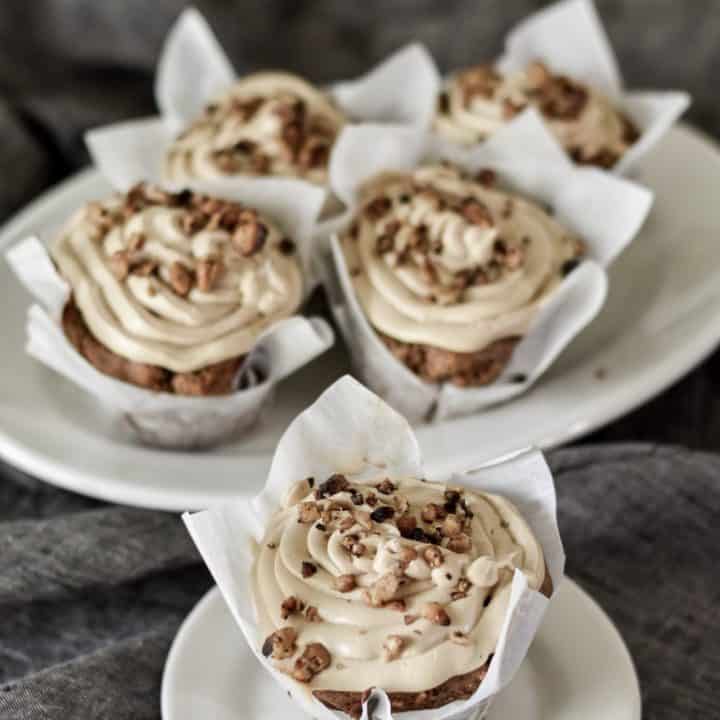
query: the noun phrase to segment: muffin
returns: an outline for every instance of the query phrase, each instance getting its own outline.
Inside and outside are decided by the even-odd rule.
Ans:
[[[344,113],[337,109],[326,94],[297,76],[279,72],[264,72],[243,77],[223,94],[207,104],[202,114],[171,143],[165,156],[163,167],[163,178],[167,183],[180,184],[197,179],[215,179],[238,175],[292,177],[322,185],[326,183],[330,150],[345,121]]]
[[[552,583],[539,542],[514,505],[502,497],[478,491],[430,483],[416,477],[388,477],[378,470],[373,477],[335,474],[317,483],[312,477],[292,485],[284,505],[270,520],[263,541],[258,545],[252,577],[253,598],[264,643],[261,650],[277,670],[290,676],[327,707],[359,718],[366,690],[381,686],[389,695],[393,712],[435,709],[472,696],[486,675],[508,613],[514,572],[524,573],[530,588],[551,596]]]
[[[451,383],[462,388],[491,384],[505,369],[519,340],[527,333],[541,305],[584,254],[584,243],[552,217],[546,209],[514,192],[498,188],[494,172],[487,170],[472,177],[449,165],[428,164],[407,172],[383,172],[366,181],[359,191],[358,212],[339,240],[359,305],[380,339],[396,358],[427,383]]]
[[[296,312],[303,298],[303,277],[293,242],[269,219],[253,209],[240,204],[188,191],[172,193],[142,183],[125,194],[89,204],[78,211],[51,243],[50,253],[59,271],[71,288],[71,296],[62,315],[62,327],[71,344],[101,373],[150,391],[188,396],[228,395],[238,389],[242,364],[263,330]]]
[[[526,108],[531,106],[537,108],[551,132],[576,163],[612,168],[639,137],[638,131],[630,119],[598,91],[567,76],[553,73],[543,62],[536,61],[527,66],[523,71],[504,74],[491,65],[481,65],[464,70],[451,77],[444,91],[440,94],[434,127],[440,135],[456,143],[471,145],[484,140]]]

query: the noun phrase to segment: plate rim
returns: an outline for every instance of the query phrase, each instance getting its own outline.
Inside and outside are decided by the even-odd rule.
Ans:
[[[55,486],[104,501],[152,509],[180,512],[189,508],[206,507],[229,498],[230,494],[223,491],[206,491],[202,488],[171,490],[124,481],[110,472],[77,468],[68,460],[44,454],[0,424],[0,457],[14,467]],[[629,390],[619,386],[599,399],[590,415],[538,439],[535,445],[546,450],[571,442],[631,412],[666,390],[707,359],[720,343],[720,317],[708,319],[705,332],[696,334],[692,339],[692,352],[688,352],[688,346],[669,348],[668,352],[654,364],[647,366],[646,382]],[[73,187],[101,174],[97,168],[88,166],[48,188],[10,217],[0,228],[0,252],[18,238],[15,228],[26,223],[34,213],[63,204],[63,196]],[[678,123],[670,132],[683,133],[703,143],[716,162],[720,163],[720,143],[704,131],[686,123]],[[440,474],[452,470],[448,460],[425,463]],[[467,422],[472,418],[458,418]]]
[[[184,647],[189,641],[196,622],[211,612],[216,604],[223,606],[224,602],[219,587],[215,585],[209,589],[184,618],[174,636],[164,664],[161,679],[160,703],[162,720],[172,720],[170,706],[173,695],[171,686],[174,669],[183,657]],[[633,720],[642,720],[642,696],[637,669],[631,653],[618,627],[597,600],[576,581],[565,575],[561,587],[566,586],[575,597],[575,602],[584,603],[595,617],[598,624],[603,626],[608,637],[612,637],[627,665],[627,669],[632,686],[632,697],[629,701],[629,711]]]

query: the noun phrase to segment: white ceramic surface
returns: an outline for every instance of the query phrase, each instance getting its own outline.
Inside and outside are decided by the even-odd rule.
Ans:
[[[429,474],[478,465],[489,459],[531,445],[550,447],[580,436],[624,414],[663,390],[703,359],[720,342],[720,269],[717,246],[720,229],[720,206],[715,193],[720,184],[720,151],[712,141],[685,125],[672,130],[643,163],[635,177],[656,192],[655,206],[641,234],[610,270],[610,299],[599,317],[572,344],[533,390],[517,399],[480,414],[417,429]],[[238,441],[206,454],[173,453],[137,446],[115,429],[90,397],[25,355],[23,350],[25,313],[30,300],[4,262],[0,262],[0,284],[5,290],[0,315],[4,336],[0,382],[0,456],[27,472],[74,491],[122,503],[173,510],[196,509],[240,493],[255,494],[263,483],[275,443],[291,419],[347,368],[342,348],[329,352],[279,386],[276,402],[256,429]],[[96,172],[87,170],[38,198],[0,231],[0,249],[28,234],[57,226],[80,202],[106,194],[108,188]]]
[[[493,703],[488,720],[641,720],[641,703],[638,682],[631,658],[616,628],[595,601],[573,582],[566,578],[552,603],[527,657],[515,679]],[[198,604],[180,628],[167,659],[163,678],[161,700],[163,720],[194,720],[201,717],[219,720],[281,720],[301,716],[295,705],[252,655],[217,590],[213,589]]]

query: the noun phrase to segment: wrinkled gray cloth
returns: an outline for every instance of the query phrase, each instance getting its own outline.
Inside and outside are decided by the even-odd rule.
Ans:
[[[3,511],[0,523],[0,674],[0,717],[4,720],[56,720],[98,718],[113,720],[155,720],[159,715],[160,678],[166,652],[180,621],[211,584],[178,518],[161,513],[106,506],[27,480],[0,485]],[[717,571],[717,519],[720,512],[720,457],[668,446],[610,445],[570,448],[549,454],[558,485],[560,524],[568,555],[568,572],[599,601],[620,628],[636,661],[642,687],[645,719],[658,720],[720,717],[719,619],[720,577]]]
[[[0,720],[158,719],[160,676],[168,646],[180,622],[211,583],[176,516],[113,507],[57,490],[0,465],[0,684]],[[720,582],[715,566],[720,505],[720,460],[707,454],[653,446],[595,446],[552,453],[560,494],[560,519],[569,557],[568,571],[599,600],[622,629],[638,665],[647,719],[719,718]],[[81,135],[89,127],[153,112],[152,72],[165,32],[185,3],[181,0],[30,0],[5,0],[0,13],[0,222],[42,190],[87,163]],[[426,42],[444,70],[496,56],[506,28],[543,3],[538,0],[371,0],[361,2],[263,0],[197,0],[238,69],[285,67],[321,82],[356,76],[406,41],[417,39]],[[695,96],[689,119],[715,136],[720,134],[716,71],[720,64],[720,0],[597,0],[630,87],[685,88]],[[720,444],[720,353],[716,355],[657,399],[591,437],[591,441],[665,442],[716,451]]]

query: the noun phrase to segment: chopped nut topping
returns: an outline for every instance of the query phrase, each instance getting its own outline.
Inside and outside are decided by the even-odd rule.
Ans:
[[[397,489],[395,485],[389,480],[391,479],[385,478],[376,488],[379,493],[383,494],[388,495],[392,494]]]
[[[119,251],[112,255],[109,262],[111,270],[117,280],[122,281],[126,278],[129,273],[130,266],[129,257],[127,251]]]
[[[424,549],[423,556],[428,565],[433,568],[440,567],[444,561],[444,557],[442,552],[437,546],[431,546]]]
[[[397,593],[400,587],[400,580],[394,573],[390,572],[385,574],[378,579],[369,590],[367,597],[371,606],[376,607],[380,607],[389,602],[395,599]]]
[[[316,496],[320,499],[324,498],[346,491],[351,487],[345,475],[339,474],[333,474],[325,481],[319,485],[316,491]]]
[[[354,545],[358,542],[359,538],[358,535],[350,534],[342,538],[341,544],[343,548],[349,552],[351,552]]]
[[[211,259],[205,259],[198,264],[197,269],[197,285],[200,291],[205,292],[211,291],[219,279],[224,269],[223,261]]]
[[[456,515],[450,515],[445,518],[441,531],[443,536],[448,537],[454,537],[460,534],[463,529],[463,523]]]
[[[354,575],[348,574],[344,574],[334,578],[334,586],[339,592],[344,593],[352,591],[356,586],[356,580]]]
[[[296,660],[292,674],[293,678],[300,682],[310,682],[314,676],[321,672],[330,666],[331,662],[331,656],[326,647],[319,643],[311,643],[306,646],[301,657]]]
[[[394,508],[387,506],[381,506],[373,511],[370,516],[370,517],[373,522],[382,523],[394,517],[395,512]]]
[[[282,619],[285,620],[289,617],[297,612],[302,612],[305,606],[305,604],[295,596],[288,596],[281,604],[280,614]]]
[[[422,520],[428,523],[431,523],[445,518],[446,513],[443,507],[435,503],[429,503],[422,509],[421,516]]]
[[[305,610],[305,617],[307,621],[312,622],[321,622],[321,618],[318,609],[314,606],[308,606]]]
[[[366,546],[360,542],[353,544],[353,545],[350,551],[353,556],[357,557],[361,557],[365,555],[367,550]]]
[[[405,641],[400,635],[389,635],[383,643],[383,659],[386,663],[396,659],[400,656],[405,645]]]
[[[302,564],[301,570],[303,578],[307,578],[313,576],[317,571],[317,566],[312,563],[307,561],[303,561]]]
[[[320,516],[319,510],[316,504],[312,502],[307,501],[300,504],[298,514],[298,522],[306,524],[315,522]]]
[[[427,603],[421,608],[421,615],[433,624],[444,626],[450,625],[450,617],[442,605],[435,602]]]
[[[390,210],[392,203],[388,197],[384,196],[378,196],[365,205],[365,213],[369,219],[375,221],[381,218]]]
[[[466,220],[472,224],[487,227],[493,227],[493,220],[489,209],[485,205],[475,198],[468,198],[463,202],[462,209],[462,214]]]
[[[186,297],[189,293],[192,287],[194,278],[192,271],[187,268],[181,263],[176,261],[170,266],[169,277],[170,284],[175,293],[181,297]]]
[[[263,224],[255,220],[243,222],[237,226],[232,237],[232,242],[234,247],[239,253],[245,257],[249,257],[261,250],[265,243],[268,232],[267,227]]]
[[[412,515],[402,515],[396,520],[398,529],[403,537],[410,537],[410,535],[415,529],[417,525],[417,519]]]
[[[469,551],[472,545],[471,538],[465,534],[461,534],[454,537],[451,537],[447,545],[447,548],[452,551],[458,553],[465,553]]]
[[[296,652],[297,648],[296,642],[297,638],[297,633],[295,629],[291,627],[286,627],[276,631],[266,638],[263,644],[262,652],[265,657],[271,657],[278,660],[290,657]]]

